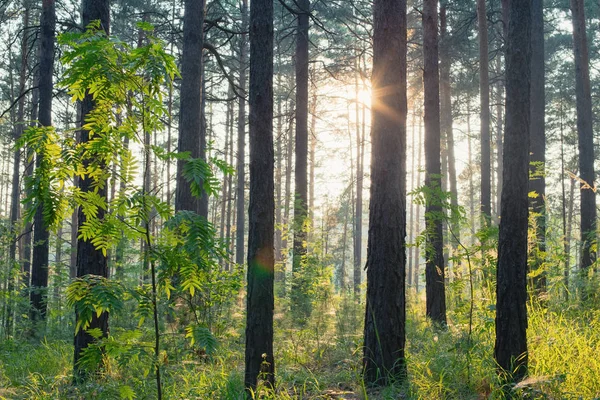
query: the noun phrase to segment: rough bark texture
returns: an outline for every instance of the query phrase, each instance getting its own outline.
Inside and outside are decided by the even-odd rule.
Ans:
[[[53,80],[55,24],[56,20],[55,11],[55,4],[53,0],[44,0],[42,4],[40,53],[39,76],[39,122],[41,126],[52,126],[52,102]],[[31,283],[32,289],[30,297],[32,308],[30,314],[32,320],[40,319],[44,320],[46,316],[47,304],[48,269],[49,247],[49,232],[43,217],[43,204],[39,204],[34,219],[33,252],[31,276]],[[36,159],[36,167],[40,166],[43,161],[39,155]]]
[[[423,81],[424,85],[424,113],[426,170],[425,183],[427,189],[425,217],[426,225],[426,315],[434,321],[442,324],[446,324],[446,316],[443,244],[441,194],[441,169],[440,154],[441,150],[440,123],[439,71],[438,62],[438,25],[437,0],[424,0],[422,17],[424,33],[423,49],[424,61]]]
[[[273,2],[266,0],[253,0],[250,5],[250,91],[249,96],[250,172],[249,224],[248,247],[248,269],[247,278],[248,284],[245,363],[245,386],[248,394],[256,388],[259,373],[269,386],[274,386],[273,327],[274,293],[274,178],[273,123]]]
[[[236,220],[236,264],[242,264],[244,260],[244,242],[245,220],[245,144],[246,132],[245,128],[246,120],[246,102],[245,98],[247,58],[247,36],[245,33],[241,35],[240,46],[239,69],[239,86],[238,90],[240,94],[238,106],[237,147],[237,180],[236,211],[237,215]],[[242,14],[242,30],[245,31],[247,27],[248,0],[243,0],[241,12]]]
[[[527,296],[526,281],[527,269],[528,197],[530,107],[530,42],[531,26],[530,1],[510,1],[509,17],[506,80],[506,117],[504,143],[504,166],[499,235],[497,277],[496,334],[494,354],[500,372],[507,374],[504,378],[510,381],[521,379],[527,372],[527,313],[526,304]]]
[[[531,27],[531,84],[530,91],[531,95],[530,140],[530,173],[529,192],[536,192],[536,197],[530,199],[531,211],[535,213],[536,227],[536,237],[532,262],[530,269],[534,271],[542,266],[544,259],[543,255],[546,249],[545,240],[546,223],[545,218],[545,153],[546,142],[545,133],[545,90],[544,37],[543,0],[532,0],[531,5],[532,16]],[[545,273],[542,272],[534,278],[534,284],[536,291],[545,291]]]
[[[372,83],[373,90],[372,111],[372,141],[369,234],[367,254],[367,299],[364,332],[363,365],[365,382],[372,385],[387,384],[391,378],[404,379],[406,375],[405,352],[405,328],[406,200],[406,115],[407,111],[406,90],[406,2],[394,0],[374,0],[373,68]]]
[[[573,32],[574,54],[576,73],[576,98],[580,180],[581,178],[581,200],[580,213],[581,251],[580,266],[582,270],[586,270],[596,260],[596,252],[592,249],[596,241],[596,220],[597,216],[595,194],[593,190],[595,177],[594,168],[594,147],[589,66],[589,58],[585,24],[584,0],[571,0],[571,8],[573,19]]]
[[[91,242],[81,239],[77,239],[77,277],[82,277],[88,274],[108,277],[109,271],[106,258],[101,250],[97,250]],[[85,27],[94,20],[100,20],[101,27],[108,35],[110,24],[110,11],[109,0],[83,0],[83,23]],[[78,364],[81,351],[96,339],[83,330],[79,330],[74,339],[74,372],[75,380],[85,379],[85,372]],[[104,312],[98,317],[94,313],[88,329],[100,329],[104,335],[108,335],[108,313]],[[93,108],[95,103],[89,95],[81,102],[81,127],[84,123],[87,115]],[[79,179],[78,188],[83,192],[94,190],[91,178]],[[85,222],[86,218],[81,208],[78,209],[78,231]],[[80,140],[83,144],[89,140],[89,132],[82,129],[80,133]],[[106,186],[96,189],[99,196],[106,197],[107,191]],[[99,209],[97,218],[101,220],[106,210]],[[76,319],[79,317],[76,312]]]
[[[485,0],[477,0],[477,6],[479,37],[479,58],[480,80],[480,114],[481,130],[480,134],[481,146],[481,203],[482,221],[489,225],[491,213],[491,167],[490,160],[491,156],[490,137],[489,75],[488,42],[488,27]]]
[[[202,80],[203,61],[202,57],[203,41],[203,29],[205,0],[184,0],[183,47],[181,67],[182,83],[181,81],[178,150],[180,152],[189,152],[192,158],[205,158],[205,135],[202,111],[203,85]],[[184,160],[178,160],[177,165],[176,191],[175,206],[176,211],[185,210],[194,211],[203,216],[208,217],[208,203],[204,192],[202,196],[204,201],[192,195],[189,182],[183,176]]]
[[[450,74],[451,65],[450,48],[450,43],[447,31],[447,2],[440,3],[440,44],[439,48],[440,62],[440,120],[442,135],[446,137],[448,157],[448,185],[451,196],[451,204],[454,208],[458,206],[457,180],[456,169],[456,160],[454,148],[454,142],[451,91]],[[454,250],[458,247],[458,242],[460,239],[460,228],[457,222],[451,221],[449,236],[449,240]]]
[[[306,247],[307,233],[305,228],[308,215],[308,84],[308,63],[309,59],[308,50],[309,13],[310,7],[309,0],[298,0],[297,5],[298,6],[295,63],[296,85],[296,108],[295,167],[294,228],[293,251],[292,308],[305,315],[310,312],[310,300],[304,292],[304,286],[297,275],[301,273],[302,263],[307,251]]]

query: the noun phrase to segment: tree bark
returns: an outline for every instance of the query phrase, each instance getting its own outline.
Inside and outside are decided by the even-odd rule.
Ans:
[[[529,192],[535,192],[536,197],[530,199],[530,205],[536,221],[535,240],[534,252],[530,269],[534,271],[543,267],[544,259],[544,254],[546,250],[545,185],[545,149],[546,145],[545,130],[545,86],[544,36],[543,0],[532,0],[531,5],[532,18],[531,37],[531,92],[530,143],[530,175]],[[546,272],[542,272],[534,278],[534,287],[537,293],[545,292],[546,282]]]
[[[77,277],[82,277],[86,275],[96,275],[108,278],[109,273],[106,256],[91,243],[78,237],[77,244]],[[83,26],[88,26],[92,21],[99,20],[101,28],[109,35],[110,23],[110,6],[108,0],[83,0]],[[96,340],[85,331],[81,329],[76,334],[74,340],[74,377],[77,382],[86,378],[86,372],[79,364],[81,353],[87,346]],[[94,313],[88,329],[100,329],[104,336],[108,335],[108,312],[102,312],[99,317]],[[106,197],[107,193],[106,186],[93,188],[91,178],[79,179],[78,186],[80,191],[85,192],[96,190],[99,196]],[[84,125],[87,114],[95,107],[91,95],[86,95],[81,104],[81,117],[80,126]],[[78,232],[87,219],[80,206],[78,213]],[[89,141],[89,131],[80,129],[80,142],[85,143]],[[106,210],[98,209],[97,217],[101,220]],[[79,317],[76,312],[76,321]]]
[[[584,4],[583,0],[570,0],[573,22],[574,58],[575,62],[577,123],[579,154],[579,166],[581,183],[580,190],[580,216],[581,248],[580,268],[584,272],[592,265],[596,258],[596,253],[594,249],[596,242],[596,221],[597,215],[595,194],[593,190],[595,177],[594,166],[594,153],[593,120],[590,83],[589,64],[589,58],[585,22]]]
[[[442,191],[441,180],[442,182],[440,155],[441,151],[440,122],[440,110],[438,52],[438,25],[437,0],[424,0],[422,17],[424,33],[423,49],[424,63],[423,81],[424,85],[424,112],[426,169],[425,184],[427,188],[425,212],[426,234],[426,315],[435,322],[446,325],[445,278],[445,270],[443,250],[443,226],[441,199]]]
[[[266,382],[267,386],[274,387],[273,322],[274,298],[274,169],[273,134],[273,2],[266,0],[253,0],[250,4],[250,94],[249,98],[250,168],[249,228],[248,241],[248,269],[247,278],[248,286],[245,361],[245,384],[247,398],[252,398],[251,392],[256,389],[259,373]]]
[[[184,0],[183,45],[181,71],[180,111],[178,147],[178,152],[189,152],[192,158],[201,158],[206,159],[205,150],[205,124],[203,120],[203,24],[204,20],[205,0]],[[202,199],[197,198],[192,195],[190,184],[183,176],[185,161],[178,159],[177,166],[175,209],[177,211],[186,210],[193,211],[206,218],[208,217],[208,204],[206,193],[202,192]]]
[[[496,337],[494,355],[500,372],[507,381],[518,381],[526,375],[528,359],[527,350],[527,281],[528,207],[529,154],[530,109],[530,67],[531,51],[530,47],[531,25],[530,1],[510,1],[506,77],[506,117],[504,143],[504,166],[498,251],[496,320]]]
[[[307,239],[306,225],[308,214],[308,131],[308,69],[309,55],[308,46],[309,20],[310,4],[309,0],[298,0],[296,44],[295,63],[296,85],[296,109],[295,168],[294,227],[292,277],[292,309],[298,312],[298,315],[304,317],[310,315],[310,300],[305,292],[305,285],[300,278],[302,271],[303,263],[307,253],[306,243]]]
[[[243,264],[244,256],[245,209],[245,158],[246,132],[245,128],[246,120],[246,79],[247,57],[247,35],[243,33],[240,39],[239,74],[239,88],[240,96],[238,100],[237,152],[237,180],[236,211],[237,215],[236,220],[236,256],[235,260],[238,265]],[[241,9],[242,19],[242,31],[246,31],[248,23],[248,0],[243,0]]]
[[[482,223],[489,226],[491,213],[491,171],[490,158],[491,160],[490,133],[489,78],[488,39],[488,27],[485,0],[477,0],[477,6],[479,37],[480,101],[480,113],[481,131],[480,135],[481,143],[481,203]]]
[[[39,122],[42,127],[52,127],[52,106],[55,25],[56,21],[54,0],[45,0],[42,2],[41,25],[40,58],[38,88],[39,86]],[[45,320],[47,308],[48,265],[49,251],[49,231],[43,216],[43,204],[39,203],[34,219],[33,252],[31,276],[31,292],[30,299],[32,307],[29,315],[32,320]],[[41,167],[42,159],[38,154],[36,158],[36,168]]]
[[[407,22],[405,0],[374,0],[372,97],[372,141],[369,234],[367,256],[367,300],[364,331],[363,363],[364,379],[367,384],[387,384],[392,379],[406,379],[405,348],[405,333],[406,201],[406,118],[407,110],[406,87]]]
[[[450,201],[453,208],[458,208],[457,176],[456,173],[456,161],[454,145],[452,108],[450,74],[451,64],[450,49],[450,43],[447,30],[447,2],[442,2],[440,6],[440,85],[440,120],[442,135],[446,138],[448,157],[448,183],[450,194]],[[452,245],[453,253],[455,253],[460,239],[460,228],[458,222],[451,218],[450,225],[450,236],[449,241]]]

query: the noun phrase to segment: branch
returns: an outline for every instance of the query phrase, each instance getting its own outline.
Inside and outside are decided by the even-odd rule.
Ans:
[[[218,65],[224,74],[227,80],[231,86],[234,93],[238,98],[245,98],[245,96],[241,95],[238,91],[239,88],[243,91],[243,88],[240,88],[234,81],[230,75],[225,68],[221,57],[217,50],[214,46],[210,44],[205,41],[203,44],[203,48],[207,50],[215,56]]]

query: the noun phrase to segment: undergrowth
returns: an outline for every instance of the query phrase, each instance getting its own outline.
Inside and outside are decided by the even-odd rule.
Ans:
[[[493,360],[494,312],[487,299],[477,299],[474,308],[472,336],[468,336],[468,310],[463,302],[457,301],[449,317],[449,326],[444,329],[434,326],[424,318],[424,296],[409,295],[409,309],[407,315],[407,346],[408,382],[379,389],[364,388],[361,378],[361,342],[363,307],[347,297],[337,295],[324,301],[303,328],[297,329],[285,311],[286,303],[278,304],[275,335],[276,388],[273,393],[259,386],[257,396],[264,399],[503,399],[509,394],[517,398],[540,399],[592,399],[600,397],[600,311],[580,308],[576,305],[568,307],[529,305],[529,378],[514,388],[503,388],[498,381]],[[109,359],[101,374],[82,386],[72,386],[72,342],[48,336],[43,342],[7,340],[0,344],[0,399],[154,399],[155,388],[151,370],[143,359],[130,362],[124,367]],[[241,399],[243,395],[243,365],[244,359],[243,312],[235,312],[231,314],[230,329],[220,337],[217,351],[209,356],[166,327],[163,331],[165,343],[162,365],[164,369],[164,396],[169,399]],[[112,329],[118,335],[118,326]],[[143,334],[151,337],[149,330]]]

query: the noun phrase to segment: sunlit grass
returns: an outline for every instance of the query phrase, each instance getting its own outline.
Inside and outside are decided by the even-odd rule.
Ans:
[[[362,308],[351,300],[337,296],[329,300],[302,329],[295,327],[286,313],[279,313],[276,322],[276,388],[274,392],[261,386],[256,390],[260,399],[488,399],[505,399],[506,389],[517,398],[550,399],[593,399],[600,396],[600,311],[576,308],[557,309],[553,307],[531,306],[529,310],[529,355],[530,377],[516,388],[503,388],[498,384],[493,356],[494,330],[492,308],[483,300],[476,302],[472,337],[468,338],[468,314],[465,299],[451,307],[448,330],[436,328],[424,318],[422,300],[410,295],[407,317],[407,342],[408,382],[379,389],[365,389],[360,377],[361,363]],[[113,364],[101,375],[82,387],[72,387],[72,344],[66,341],[48,339],[40,344],[28,342],[4,341],[0,347],[0,398],[15,399],[119,399],[124,386],[130,387],[138,399],[155,398],[153,375],[142,361],[124,370]],[[165,348],[168,355],[163,364],[164,392],[166,399],[243,399],[243,322],[239,313],[231,335],[222,339],[217,353],[211,357],[199,356],[186,347],[185,341],[166,337]]]

